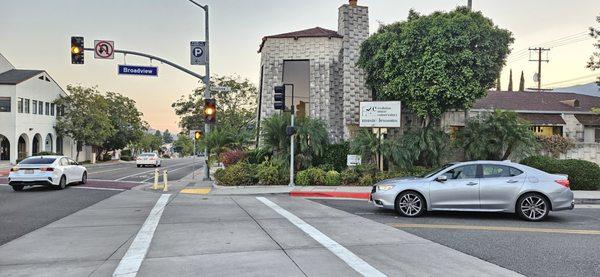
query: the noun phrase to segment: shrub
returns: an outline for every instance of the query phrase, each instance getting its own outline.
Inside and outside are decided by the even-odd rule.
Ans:
[[[572,190],[596,190],[600,188],[600,166],[592,162],[574,159],[560,160],[545,156],[532,156],[521,161],[522,164],[539,169],[548,173],[565,174],[569,176],[570,186]]]
[[[325,185],[330,186],[337,186],[341,184],[341,174],[334,170],[331,170],[326,173],[324,181]]]
[[[537,136],[537,140],[539,143],[543,151],[549,154],[553,157],[558,158],[562,154],[566,154],[568,150],[572,149],[575,145],[571,138],[564,137],[560,135],[554,135],[550,137]]]
[[[324,185],[325,181],[325,177],[326,175],[325,171],[319,168],[316,168],[312,167],[300,172],[297,175],[296,182],[297,184],[302,186],[315,185],[315,186]]]
[[[355,167],[357,172],[362,176],[363,175],[374,175],[379,171],[376,164],[372,164],[368,163],[369,164],[362,164]]]
[[[407,175],[403,175],[406,176],[413,176],[417,177],[422,175],[430,171],[431,169],[431,168],[420,166],[414,166],[409,170]]]
[[[264,148],[256,148],[246,152],[246,159],[248,163],[253,164],[260,164],[266,160],[271,156],[271,152],[268,150]]]
[[[131,161],[132,159],[132,157],[130,156],[121,155],[120,158],[121,160],[126,161]]]
[[[123,156],[131,156],[129,157],[133,156],[131,154],[131,150],[127,149],[125,150],[121,150],[120,155]]]
[[[236,163],[242,160],[246,155],[246,153],[240,150],[233,150],[221,153],[220,153],[219,157],[219,161],[222,162],[225,167],[227,167]]]
[[[350,168],[350,167],[341,172],[341,181],[343,185],[353,185],[357,184],[360,176],[358,172],[357,172],[355,168]]]
[[[164,154],[162,157],[162,158],[169,159],[171,158],[171,156],[167,154]]]
[[[323,165],[331,165],[333,169],[339,172],[347,168],[347,156],[349,152],[349,143],[346,141],[338,143],[326,145],[321,156],[320,157],[316,157],[314,163],[320,167]],[[328,168],[326,171],[332,170]]]
[[[104,161],[108,161],[112,160],[112,155],[110,153],[107,153],[103,154],[103,155],[101,160]]]
[[[214,176],[217,181],[218,185],[229,186],[249,186],[256,185],[258,181],[257,174],[257,166],[250,164],[241,162],[239,163],[233,164],[223,169],[220,169],[215,172]]]
[[[271,161],[266,161],[258,165],[258,179],[260,184],[269,186],[272,185],[285,185],[289,183],[289,176],[285,170],[283,170],[283,166],[277,164]]]
[[[333,165],[331,164],[322,164],[317,167],[325,171],[326,172],[330,171],[335,170]]]
[[[366,175],[361,176],[358,181],[358,185],[363,186],[370,186],[374,184],[374,180],[373,175],[369,174],[364,174]]]

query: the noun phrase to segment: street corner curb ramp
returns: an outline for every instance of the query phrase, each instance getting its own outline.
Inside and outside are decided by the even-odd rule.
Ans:
[[[292,191],[288,194],[293,197],[309,197],[307,198],[313,197],[336,198],[343,198],[362,199],[367,200],[371,197],[369,192],[358,192],[324,191]]]

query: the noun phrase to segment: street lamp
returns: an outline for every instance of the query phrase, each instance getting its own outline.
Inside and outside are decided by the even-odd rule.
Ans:
[[[209,54],[209,12],[208,5],[202,5],[198,3],[193,0],[188,0],[188,1],[201,8],[205,11],[205,55],[206,59],[205,68],[205,75],[203,80],[205,84],[204,99],[206,100],[211,98],[210,87],[210,77]],[[208,144],[206,144],[205,149],[205,157],[206,163],[204,171],[204,180],[210,180],[210,174],[208,165],[208,161],[209,153]],[[210,131],[210,127],[209,123],[205,123],[205,129],[204,134],[207,135]]]

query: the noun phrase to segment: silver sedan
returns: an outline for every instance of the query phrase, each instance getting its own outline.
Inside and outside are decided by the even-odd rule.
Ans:
[[[375,184],[372,189],[370,200],[375,206],[395,210],[402,216],[411,217],[417,217],[428,211],[466,211],[515,213],[525,220],[534,221],[542,221],[550,211],[569,210],[574,208],[574,198],[569,186],[568,176],[564,175],[551,174],[523,165],[506,161],[472,161],[467,162],[448,164],[421,177],[388,179]]]

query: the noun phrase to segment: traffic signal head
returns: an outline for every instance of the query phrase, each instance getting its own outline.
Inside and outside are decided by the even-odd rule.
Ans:
[[[84,38],[82,37],[71,37],[71,46],[70,50],[71,54],[72,64],[84,64]]]
[[[274,89],[274,109],[279,110],[285,110],[285,86],[275,86]]]
[[[195,131],[194,134],[194,138],[195,140],[199,140],[202,139],[203,135],[202,131]]]
[[[205,99],[204,102],[204,113],[205,123],[212,124],[216,123],[216,100],[214,99]]]

